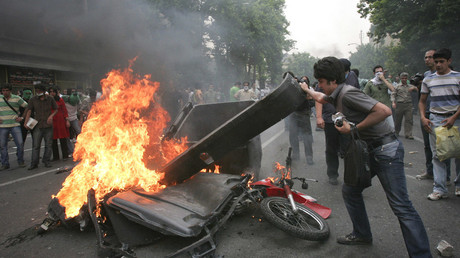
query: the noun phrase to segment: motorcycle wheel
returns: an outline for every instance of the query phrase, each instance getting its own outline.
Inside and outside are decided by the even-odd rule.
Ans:
[[[321,241],[328,238],[330,231],[328,224],[321,216],[311,209],[301,204],[297,203],[296,204],[298,211],[296,215],[293,211],[291,205],[288,199],[281,197],[267,197],[262,200],[260,205],[262,213],[266,219],[280,229],[287,233],[299,238],[314,241]]]

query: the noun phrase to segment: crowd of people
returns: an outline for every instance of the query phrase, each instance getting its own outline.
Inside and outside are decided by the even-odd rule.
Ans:
[[[314,75],[318,82],[316,89],[310,87],[308,81],[301,80],[301,88],[316,101],[317,126],[324,129],[326,141],[326,154],[327,172],[330,184],[337,185],[338,169],[338,157],[344,154],[350,145],[348,136],[352,133],[358,132],[367,145],[367,152],[371,177],[377,176],[385,192],[388,201],[394,213],[398,218],[408,253],[410,257],[431,257],[430,247],[426,231],[420,217],[409,199],[404,170],[404,148],[399,137],[403,117],[405,120],[404,137],[410,140],[414,139],[412,133],[413,115],[419,113],[425,148],[426,162],[426,172],[416,177],[420,179],[434,179],[433,190],[426,198],[435,201],[448,197],[448,190],[447,186],[450,181],[450,160],[440,161],[436,153],[436,135],[433,130],[440,125],[451,129],[453,125],[460,127],[460,73],[453,70],[450,49],[437,49],[428,50],[425,54],[425,63],[429,70],[423,76],[415,75],[409,84],[409,73],[401,72],[393,82],[382,66],[376,65],[373,69],[375,77],[364,83],[359,78],[359,71],[350,70],[349,60],[332,57],[323,58],[314,65]],[[345,182],[342,187],[342,195],[353,226],[352,233],[337,238],[337,243],[349,245],[365,245],[372,244],[372,235],[363,197],[363,190],[370,185],[352,185]],[[460,197],[460,158],[453,158],[455,162],[455,195]],[[345,118],[342,125],[337,124],[330,118],[338,110]]]
[[[325,57],[314,64],[315,84],[305,75],[298,79],[300,86],[307,94],[307,101],[286,119],[286,127],[289,132],[289,143],[293,150],[292,155],[293,163],[300,160],[299,142],[302,141],[307,165],[313,165],[313,139],[310,119],[316,116],[316,127],[324,131],[326,146],[325,154],[329,183],[337,186],[339,175],[339,158],[345,156],[352,132],[358,132],[368,147],[370,174],[378,178],[394,213],[398,218],[408,253],[412,257],[431,257],[430,247],[423,222],[409,199],[404,168],[404,149],[399,135],[404,121],[404,138],[413,140],[413,115],[419,115],[423,135],[426,164],[426,171],[416,177],[421,180],[434,179],[433,190],[426,198],[435,201],[448,197],[448,188],[451,178],[450,167],[451,159],[440,161],[436,154],[436,135],[433,130],[440,125],[449,128],[460,125],[460,73],[453,70],[450,49],[427,50],[424,59],[428,69],[423,76],[418,74],[411,76],[403,70],[394,78],[380,65],[373,66],[374,77],[368,80],[359,78],[359,70],[351,68],[350,60]],[[11,94],[12,86],[6,83],[2,88],[2,95],[0,99],[0,125],[1,171],[10,168],[7,147],[10,134],[17,147],[17,159],[19,167],[24,167],[24,143],[30,130],[32,137],[32,155],[29,170],[38,168],[42,138],[46,147],[41,162],[48,168],[52,160],[66,159],[72,156],[75,139],[81,131],[81,125],[86,118],[97,93],[91,89],[87,97],[73,89],[68,89],[65,95],[60,94],[58,86],[35,85],[35,96],[30,89],[24,89],[20,95]],[[171,82],[158,98],[173,119],[187,102],[195,104],[209,104],[227,101],[257,101],[270,93],[270,87],[259,88],[256,83],[244,82],[235,82],[226,94],[211,83],[204,92],[198,84],[192,89],[177,90]],[[372,234],[363,199],[363,190],[369,186],[344,184],[342,188],[342,195],[353,226],[352,233],[337,238],[337,243],[350,245],[361,244],[372,244]],[[460,197],[460,158],[453,158],[455,162],[455,195]],[[345,118],[342,125],[336,124],[332,116],[339,111]],[[59,156],[58,140],[62,149]],[[33,127],[32,118],[36,123]]]
[[[51,167],[51,161],[64,160],[71,158],[74,150],[74,144],[78,135],[81,131],[81,125],[86,119],[89,111],[97,96],[96,91],[90,89],[88,96],[78,92],[76,89],[67,89],[66,95],[62,95],[58,87],[53,85],[38,84],[34,86],[35,96],[32,89],[26,88],[17,94],[12,94],[12,87],[9,83],[2,86],[2,96],[0,96],[0,131],[1,165],[0,170],[5,170],[10,168],[8,149],[8,142],[11,136],[17,148],[16,153],[19,167],[26,167],[24,160],[24,144],[30,131],[32,139],[32,149],[31,162],[29,170],[37,169],[40,162],[40,151],[43,140],[45,149],[41,160],[45,167]],[[58,146],[58,140],[60,147],[60,153]]]

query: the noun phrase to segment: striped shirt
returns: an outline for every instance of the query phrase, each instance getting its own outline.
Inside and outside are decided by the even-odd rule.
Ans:
[[[430,112],[440,114],[444,114],[455,113],[460,106],[460,73],[456,71],[452,71],[447,74],[443,75],[439,75],[436,73],[430,75],[423,80],[421,89],[420,93],[428,94],[431,98],[430,108]]]
[[[18,114],[11,109],[5,101],[3,95],[0,95],[0,118],[1,122],[0,124],[0,128],[6,128],[20,126],[19,122],[15,120],[18,116]],[[20,106],[24,108],[26,108],[28,104],[20,97],[16,95],[12,94],[8,100],[8,103],[18,112],[19,112],[19,108]]]

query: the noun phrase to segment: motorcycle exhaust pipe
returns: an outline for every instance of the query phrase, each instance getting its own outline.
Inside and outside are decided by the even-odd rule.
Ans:
[[[298,213],[298,209],[293,198],[293,195],[291,190],[289,186],[285,180],[284,185],[285,192],[293,210],[294,214],[296,214]]]

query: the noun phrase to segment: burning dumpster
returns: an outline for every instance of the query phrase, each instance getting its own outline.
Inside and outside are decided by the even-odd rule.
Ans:
[[[77,152],[77,157],[84,158],[74,169],[49,207],[50,220],[59,220],[66,224],[78,215],[81,228],[89,215],[96,229],[100,249],[110,250],[117,249],[129,256],[129,246],[148,243],[157,238],[159,233],[168,235],[196,236],[202,232],[204,227],[220,213],[231,200],[231,188],[242,182],[242,176],[232,175],[241,173],[237,170],[246,166],[255,168],[260,167],[260,141],[258,135],[294,111],[306,101],[305,95],[293,77],[288,75],[280,85],[259,102],[245,102],[204,105],[199,105],[183,112],[168,130],[166,142],[157,143],[160,138],[159,132],[167,125],[164,119],[155,118],[149,120],[142,117],[143,113],[154,110],[156,114],[165,115],[161,108],[148,102],[138,102],[126,107],[115,107],[115,111],[109,110],[109,122],[126,118],[127,127],[123,129],[115,128],[102,128],[105,124],[86,124],[82,130],[92,127],[88,137],[111,136],[107,139],[97,138],[99,144],[92,149],[88,146],[80,146],[81,153]],[[106,90],[108,95],[122,94],[125,85],[135,82],[144,93],[134,96],[139,99],[146,92],[145,87],[150,85],[149,78],[124,78],[129,71],[110,75],[106,82],[113,76],[116,82],[109,81],[111,88]],[[197,174],[201,169],[220,161],[229,174]],[[133,137],[124,139],[124,130],[133,130],[132,126],[140,130],[134,132],[141,142],[150,142],[147,147],[141,148],[134,144],[136,148],[132,151]],[[95,103],[95,110],[88,120],[104,121],[102,116],[106,108],[103,104]],[[231,165],[239,163],[233,159],[243,150],[246,150],[247,164],[243,162],[235,169]],[[126,96],[122,96],[115,100],[106,100],[112,105],[117,105],[126,100]],[[163,149],[161,155],[151,150],[152,146]],[[116,238],[116,245],[108,245],[110,237]],[[152,172],[149,167],[154,165],[159,168]],[[78,203],[72,203],[72,198],[78,199]],[[113,170],[119,170],[118,174],[112,175]],[[154,90],[147,97],[153,98]],[[119,172],[128,174],[123,176],[118,176]],[[81,195],[86,191],[85,201]],[[44,223],[44,229],[51,223]],[[119,183],[112,187],[110,183]],[[85,132],[78,138],[85,137]],[[176,139],[182,139],[182,143]]]
[[[190,103],[186,105],[174,121],[165,134],[165,138],[169,139],[173,138],[177,139],[186,138],[188,147],[192,146],[224,124],[233,117],[255,103],[255,101],[240,101],[238,102],[230,102],[196,105],[194,106]],[[240,175],[244,171],[250,172],[257,178],[259,173],[262,154],[260,137],[258,134],[253,138],[248,140],[230,151],[212,163],[211,170],[217,165],[220,173]]]

